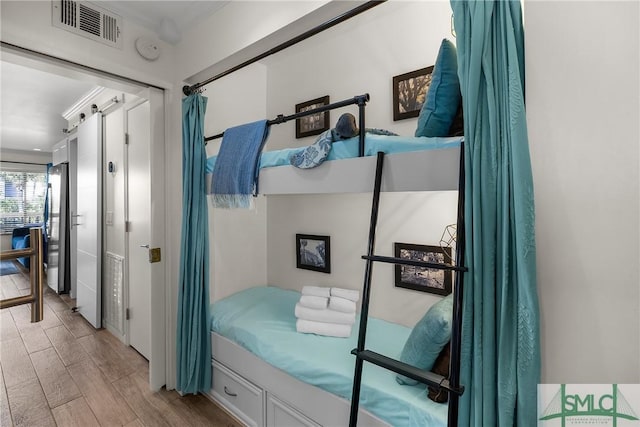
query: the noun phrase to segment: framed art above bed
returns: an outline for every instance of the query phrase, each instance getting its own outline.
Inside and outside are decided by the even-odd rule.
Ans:
[[[298,268],[327,273],[331,273],[330,256],[330,236],[325,236],[302,234],[296,234],[296,267]]]
[[[434,66],[431,66],[393,77],[393,120],[396,121],[419,116],[420,111],[426,99],[426,95],[429,89]]]
[[[324,111],[326,112],[319,113],[296,119],[296,138],[301,138],[314,135],[317,135],[329,129],[330,123],[330,111]],[[308,111],[322,106],[329,105],[330,101],[329,95],[298,104],[295,107],[295,112],[298,113]]]
[[[430,293],[441,295],[449,295],[452,291],[452,270],[445,270],[403,265],[395,265],[395,286]],[[434,263],[448,263],[451,259],[451,247],[447,247],[401,243],[394,243],[394,256],[398,258]]]

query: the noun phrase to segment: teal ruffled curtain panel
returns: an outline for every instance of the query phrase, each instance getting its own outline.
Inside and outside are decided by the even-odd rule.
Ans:
[[[197,93],[184,99],[182,104],[183,116],[182,132],[183,140],[183,207],[177,329],[177,389],[184,393],[209,392],[211,384],[211,351],[209,321],[209,262],[208,217],[205,188],[206,153],[204,143],[204,117],[208,100]]]
[[[459,407],[459,426],[536,426],[537,387],[540,375],[539,315],[536,279],[536,258],[534,228],[534,195],[524,105],[524,49],[521,5],[518,0],[452,1],[464,115],[466,178],[466,195],[465,206],[467,246],[464,260],[470,269],[464,279],[461,383],[466,387]]]

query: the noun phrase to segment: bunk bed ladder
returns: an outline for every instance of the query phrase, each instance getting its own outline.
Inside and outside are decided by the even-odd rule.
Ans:
[[[349,427],[356,427],[359,408],[359,403],[363,364],[366,361],[408,377],[438,389],[443,389],[449,394],[448,427],[458,426],[458,401],[465,388],[459,384],[463,276],[463,273],[468,270],[463,266],[465,241],[464,227],[464,150],[461,144],[460,151],[460,168],[459,172],[456,253],[456,265],[422,262],[393,257],[376,256],[374,252],[384,158],[384,153],[378,151],[377,158],[367,255],[361,256],[366,262],[357,348],[350,352],[356,356],[350,414]],[[367,325],[373,262],[379,262],[451,270],[455,271],[454,292],[454,303],[452,325],[450,367],[449,378],[418,368],[369,350],[365,349]]]

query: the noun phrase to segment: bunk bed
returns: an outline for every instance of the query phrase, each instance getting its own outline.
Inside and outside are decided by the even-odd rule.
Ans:
[[[334,142],[326,161],[316,167],[309,169],[300,169],[290,165],[289,157],[305,150],[306,147],[262,152],[259,166],[260,170],[258,187],[262,195],[338,193],[372,192],[376,162],[375,156],[380,152],[393,155],[387,157],[383,174],[382,191],[440,191],[457,190],[459,151],[463,137],[412,137],[361,132],[360,136]],[[366,94],[351,99],[328,105],[322,110],[329,110],[370,99]],[[218,156],[210,156],[207,162],[207,187],[210,192],[214,166]],[[301,116],[293,115],[287,117],[281,116],[269,122],[276,125]],[[209,138],[212,139],[222,137],[223,133]],[[317,113],[314,109],[304,115]]]
[[[366,274],[361,315],[357,317],[360,328],[347,339],[305,335],[296,332],[294,307],[301,294],[274,286],[260,287],[237,293],[211,305],[212,381],[211,397],[249,426],[323,425],[344,425],[347,419],[360,419],[360,425],[375,426],[454,425],[450,412],[457,402],[446,404],[429,401],[424,383],[443,388],[453,395],[463,393],[455,378],[459,364],[459,307],[462,299],[456,299],[457,306],[452,337],[451,377],[419,372],[410,366],[398,364],[399,354],[412,329],[378,319],[367,319],[370,273]],[[259,175],[261,194],[374,192],[369,252],[365,257],[370,272],[373,261],[394,262],[398,259],[379,257],[372,253],[380,191],[459,191],[459,216],[463,194],[460,186],[463,182],[462,138],[414,138],[361,134],[356,138],[344,141],[336,150],[348,153],[342,160],[339,154],[315,168],[301,170],[287,164],[288,155],[297,149],[262,153],[262,168]],[[352,405],[353,369],[358,365],[363,376],[357,381],[360,407]],[[352,354],[383,356],[385,360],[363,367]],[[323,107],[332,110],[368,100],[367,94]],[[423,383],[413,387],[397,383],[394,372],[407,374]],[[383,154],[390,140],[397,143],[398,153]],[[461,296],[461,277],[457,274],[454,293]],[[299,117],[279,115],[272,125]],[[365,351],[364,346],[367,321],[372,331]],[[359,120],[363,125],[365,111],[362,105]],[[446,268],[462,272],[464,268],[447,265]],[[388,164],[383,172],[382,162],[385,157]],[[463,250],[463,242],[458,242],[458,251]],[[313,109],[301,114],[315,114]],[[458,252],[457,259],[462,259],[462,252]]]
[[[216,302],[211,307],[212,387],[208,395],[248,426],[318,426],[359,425],[374,426],[457,426],[458,399],[465,389],[459,382],[462,292],[464,266],[464,171],[463,138],[384,138],[361,131],[358,137],[335,144],[333,156],[316,168],[302,170],[288,165],[288,158],[296,149],[262,153],[257,187],[263,195],[373,192],[368,251],[362,257],[366,262],[361,311],[357,320],[359,326],[347,339],[305,335],[296,332],[293,306],[300,296],[297,292],[280,289],[277,284],[249,289]],[[458,191],[458,209],[456,259],[459,265],[437,264],[412,261],[411,265],[455,271],[451,327],[449,375],[442,375],[413,367],[400,361],[398,351],[412,334],[413,329],[368,317],[373,262],[403,264],[399,258],[377,256],[374,252],[379,197],[381,191]],[[365,107],[370,97],[365,94],[347,100],[288,116],[280,115],[266,123],[271,126],[308,115],[358,104],[359,128],[365,130]],[[448,403],[437,403],[427,399],[426,384],[448,394]],[[190,95],[200,87],[251,63],[247,62],[196,85],[183,87],[184,94]],[[403,375],[422,383],[416,386],[400,385],[396,380],[396,375]],[[354,15],[376,5],[381,2],[368,2],[354,9]],[[284,48],[314,34],[315,29],[303,37],[280,46]],[[212,173],[215,159],[210,159],[206,168]],[[402,148],[396,154],[387,148],[394,146]],[[224,137],[220,133],[204,140]],[[367,327],[373,332],[367,338]]]
[[[458,173],[457,168],[450,166],[457,164],[459,157],[458,149],[464,137],[414,137],[364,132],[360,132],[358,136],[334,142],[326,160],[316,167],[308,169],[301,169],[291,166],[290,157],[307,149],[308,147],[295,148],[262,152],[259,164],[260,172],[258,186],[262,195],[287,194],[300,194],[371,192],[374,175],[377,153],[394,154],[387,159],[383,175],[383,191],[438,191],[457,190]],[[302,113],[286,116],[280,115],[275,119],[268,121],[269,125],[279,124],[319,112],[337,109],[354,104],[358,104],[360,129],[364,129],[365,106],[369,99],[369,94],[364,94]],[[217,155],[207,158],[206,174],[207,191],[210,192]],[[223,137],[224,132],[206,139],[211,140]]]
[[[351,396],[355,358],[350,353],[357,345],[357,333],[355,329],[348,339],[297,333],[294,307],[300,298],[300,292],[269,286],[252,288],[232,295],[215,303],[212,310],[213,397],[248,425],[315,426],[343,426],[349,418],[349,400]],[[362,426],[446,426],[447,405],[429,400],[424,385],[411,386],[401,385],[396,381],[394,373],[373,365],[369,365],[364,369],[359,420]],[[411,331],[408,327],[370,317],[368,346],[375,351],[397,358]],[[262,412],[262,399],[266,399],[266,413]]]

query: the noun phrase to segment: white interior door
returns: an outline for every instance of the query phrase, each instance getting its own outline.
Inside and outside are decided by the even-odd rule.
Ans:
[[[129,320],[128,324],[129,336],[129,344],[150,361],[151,355],[151,265],[149,261],[149,253],[151,221],[150,148],[150,107],[149,100],[126,109],[125,127],[128,135],[127,152],[127,218],[129,226],[127,236],[128,268]]]
[[[77,236],[77,275],[76,306],[83,317],[96,328],[101,328],[101,314],[102,238],[102,116],[99,112],[91,116],[78,126],[77,139],[77,215],[74,219]]]

